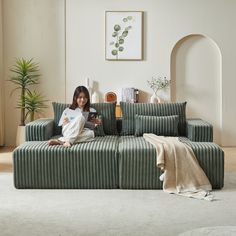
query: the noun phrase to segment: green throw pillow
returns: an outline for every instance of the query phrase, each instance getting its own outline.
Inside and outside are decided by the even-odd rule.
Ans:
[[[170,136],[178,136],[178,125],[179,119],[178,115],[170,116],[150,116],[136,115],[135,118],[135,134],[136,136],[140,136],[144,134],[145,133],[152,133],[157,135]]]
[[[179,117],[178,131],[179,135],[184,136],[185,136],[186,132],[186,116],[185,112],[186,108],[186,102],[180,103],[160,103],[156,104],[146,103],[128,103],[122,102],[120,103],[122,114],[122,135],[134,135],[135,133],[135,116],[136,114],[140,115],[151,116],[167,116],[178,115]]]

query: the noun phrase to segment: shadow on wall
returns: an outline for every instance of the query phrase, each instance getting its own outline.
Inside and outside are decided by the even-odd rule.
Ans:
[[[221,143],[222,98],[222,59],[220,50],[216,43],[211,39],[202,35],[194,34],[185,37],[178,41],[173,48],[171,55],[171,101],[175,102],[180,101],[187,101],[187,117],[201,118],[213,124],[214,128],[214,141],[219,144]]]

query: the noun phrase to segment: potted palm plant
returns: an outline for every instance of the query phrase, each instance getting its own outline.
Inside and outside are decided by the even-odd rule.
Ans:
[[[9,70],[15,74],[8,80],[17,86],[12,90],[11,95],[17,90],[21,90],[20,91],[19,99],[17,103],[17,108],[19,108],[21,112],[20,121],[17,131],[16,145],[18,145],[23,142],[24,142],[25,138],[25,125],[28,115],[32,116],[30,120],[34,119],[34,114],[43,108],[47,108],[44,104],[45,101],[39,93],[38,95],[35,91],[32,93],[29,88],[33,85],[39,84],[39,76],[40,78],[38,63],[33,62],[33,59],[28,59],[21,58],[16,60],[16,64]]]
[[[42,109],[49,107],[44,103],[48,101],[49,100],[45,100],[43,96],[35,91],[31,92],[32,91],[28,91],[26,94],[25,99],[25,109],[27,110],[26,114],[26,118],[28,115],[30,118],[30,122],[34,120],[35,120],[35,114],[38,113],[42,113]]]

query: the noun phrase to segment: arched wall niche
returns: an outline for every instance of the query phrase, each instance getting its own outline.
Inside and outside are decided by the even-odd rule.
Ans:
[[[170,73],[172,82],[171,85],[171,101],[176,102],[187,101],[187,107],[186,112],[188,118],[201,118],[212,124],[214,128],[214,142],[221,144],[222,111],[222,57],[220,49],[214,40],[206,36],[199,34],[191,34],[180,39],[174,46],[171,52]]]

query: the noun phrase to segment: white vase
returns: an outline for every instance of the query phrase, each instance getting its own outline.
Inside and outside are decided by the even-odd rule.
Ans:
[[[92,95],[92,97],[91,102],[94,103],[99,103],[99,95],[95,90]]]
[[[16,139],[16,146],[18,146],[25,142],[25,126],[18,126],[17,130]]]
[[[92,93],[91,95],[92,92],[92,89],[90,85],[90,81],[89,78],[86,78],[85,82],[85,86],[88,90],[90,98],[91,101],[92,97]]]
[[[154,92],[150,99],[150,103],[161,103],[161,100]]]

